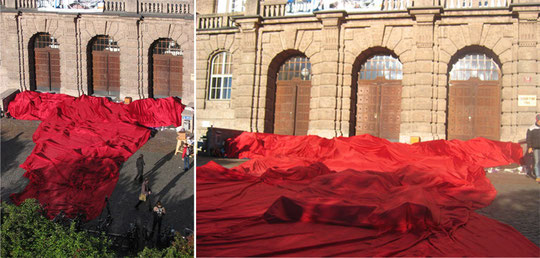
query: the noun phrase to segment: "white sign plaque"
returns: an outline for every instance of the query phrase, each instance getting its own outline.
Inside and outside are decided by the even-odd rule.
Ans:
[[[537,102],[537,96],[535,95],[518,95],[518,106],[529,107],[535,107]]]

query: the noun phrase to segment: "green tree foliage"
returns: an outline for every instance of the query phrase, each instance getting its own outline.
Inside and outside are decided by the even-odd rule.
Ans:
[[[100,237],[89,236],[85,231],[76,232],[73,222],[70,228],[66,228],[51,221],[44,217],[40,213],[40,206],[35,199],[28,199],[19,206],[2,203],[1,232],[1,257],[112,257],[113,253],[108,249],[112,243],[104,236]]]
[[[163,258],[161,257],[170,258],[174,258],[178,257],[183,258],[188,258],[193,257],[194,253],[194,245],[193,236],[189,236],[186,240],[181,235],[177,233],[173,242],[170,247],[161,250],[154,248],[149,248],[145,247],[145,249],[139,253],[138,257],[145,258]]]

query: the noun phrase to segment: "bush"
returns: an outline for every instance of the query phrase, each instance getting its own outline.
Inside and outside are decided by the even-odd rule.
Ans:
[[[177,233],[174,240],[171,245],[171,246],[165,249],[160,250],[155,248],[149,248],[145,247],[143,251],[140,252],[138,256],[142,258],[159,258],[163,257],[168,258],[178,257],[185,258],[193,257],[194,253],[194,247],[193,234],[186,239],[185,239],[178,233]]]
[[[108,249],[112,243],[104,236],[99,238],[91,236],[83,231],[79,232],[75,231],[75,226],[73,222],[69,228],[63,227],[47,219],[40,214],[40,206],[35,199],[28,199],[19,206],[7,204],[2,202],[1,206],[2,210],[1,224],[1,251],[0,256],[5,257],[112,257],[113,253]]]

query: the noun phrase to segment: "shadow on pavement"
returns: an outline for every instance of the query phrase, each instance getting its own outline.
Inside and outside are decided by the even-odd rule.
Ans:
[[[538,246],[540,246],[540,189],[529,189],[525,190],[518,190],[508,193],[498,194],[494,201],[489,206],[479,210],[477,210],[478,213],[497,220],[513,227]]]

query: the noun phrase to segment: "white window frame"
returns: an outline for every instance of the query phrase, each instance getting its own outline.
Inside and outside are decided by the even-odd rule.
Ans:
[[[214,55],[210,64],[211,69],[209,87],[208,96],[208,100],[231,100],[232,82],[232,56],[230,56],[231,60],[229,74],[225,74],[226,66],[228,65],[226,61],[229,56],[226,55],[232,55],[228,52],[224,51],[218,53]],[[218,75],[214,70],[214,66],[215,67],[214,63],[220,55],[224,55],[223,62],[219,68],[220,72]],[[219,87],[213,83],[220,80],[219,89],[219,96],[213,96],[212,91]],[[224,82],[229,82],[228,84]]]

